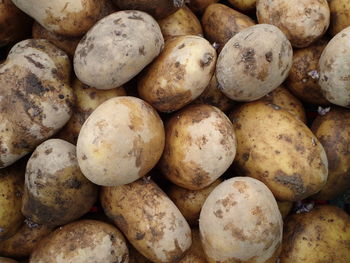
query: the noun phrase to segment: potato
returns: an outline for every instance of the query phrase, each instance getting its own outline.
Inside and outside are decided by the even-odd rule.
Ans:
[[[327,0],[272,0],[257,0],[256,10],[257,8],[257,16],[259,23],[263,23],[272,24],[280,28],[290,41],[293,47],[302,48],[307,47],[321,37],[328,29],[330,21],[330,12]]]
[[[80,42],[76,50],[74,58],[74,69],[77,76],[83,83],[98,89],[111,89],[122,85],[134,77],[158,55],[163,47],[164,41],[158,24],[152,17],[145,13],[140,11],[132,11],[128,10],[114,13],[100,20],[84,37]]]
[[[129,245],[129,263],[152,263],[152,261],[151,261],[146,258],[141,254],[131,245]]]
[[[314,121],[311,129],[323,146],[327,155],[329,166],[329,173],[326,185],[314,197],[318,199],[329,200],[333,199],[347,190],[350,186],[350,110],[347,110],[333,107],[326,115],[317,117]]]
[[[200,216],[199,226],[201,239],[204,251],[209,263],[239,262],[244,263],[254,262],[257,263],[263,263],[270,259],[276,260],[282,240],[282,233],[283,221],[276,202],[270,190],[262,183],[255,179],[247,177],[236,177],[225,181],[214,189],[204,203]]]
[[[345,107],[350,107],[350,48],[349,50],[350,42],[350,27],[347,27],[335,36],[327,45],[323,51],[319,61],[319,74],[320,72],[319,84],[327,100],[334,104]]]
[[[76,101],[72,117],[58,135],[58,137],[69,142],[73,144],[77,143],[78,136],[82,126],[86,120],[97,107],[105,101],[111,98],[118,96],[122,96],[126,95],[126,90],[122,87],[116,88],[108,90],[99,90],[88,86],[84,84],[77,79],[75,79],[73,83],[73,90],[76,97]]]
[[[122,96],[110,99],[100,105],[89,117],[82,127],[78,138],[77,147],[77,154],[80,168],[85,176],[91,181],[96,184],[106,186],[114,186],[131,183],[148,173],[157,163],[160,158],[164,148],[165,137],[163,123],[156,111],[149,105],[143,101],[135,97]]]
[[[334,36],[344,29],[350,26],[350,21],[349,17],[350,11],[350,2],[347,0],[331,0],[333,1],[329,1],[329,6],[331,15],[330,30],[331,35]]]
[[[248,11],[254,9],[255,9],[257,0],[228,0],[228,1],[233,7],[243,11]]]
[[[280,263],[314,263],[327,262],[346,263],[350,262],[350,252],[349,248],[350,238],[350,217],[340,208],[332,206],[321,206],[314,208],[311,212],[304,214],[296,214],[288,218],[285,224],[283,242],[283,247],[280,259]]]
[[[231,123],[227,116],[217,108],[209,105],[201,104],[203,105],[192,105],[173,115],[170,120],[165,124],[166,136],[164,152],[159,164],[160,170],[170,181],[179,186],[191,190],[197,190],[202,189],[210,185],[226,171],[232,163],[236,153],[236,137]]]
[[[277,201],[278,207],[283,219],[285,219],[288,215],[290,212],[293,206],[293,202],[283,201]]]
[[[63,262],[68,263],[85,263],[89,262],[104,263],[128,263],[128,249],[124,238],[118,229],[111,225],[100,221],[92,220],[80,220],[61,227],[40,242],[32,254],[30,259],[30,263],[59,263]]]
[[[296,118],[290,113],[280,108],[279,106],[261,101],[256,102],[246,103],[231,113],[231,118],[234,126],[237,139],[237,154],[234,163],[235,169],[238,175],[253,177],[260,180],[267,185],[277,199],[281,201],[294,201],[301,200],[319,191],[325,184],[327,180],[328,170],[328,163],[325,151],[321,144],[305,124]]]
[[[198,13],[203,13],[207,7],[211,4],[218,2],[220,0],[190,0],[189,2],[188,0],[188,5],[193,12]]]
[[[0,257],[0,263],[16,263],[18,262],[14,260],[9,258]]]
[[[215,69],[216,58],[216,54],[215,50],[208,41],[201,37],[197,36],[178,36],[167,41],[164,49],[160,55],[147,69],[145,73],[140,79],[138,83],[138,91],[141,98],[148,102],[159,111],[164,112],[171,112],[181,108],[197,98],[205,89],[208,85]]]
[[[191,231],[185,219],[175,205],[155,183],[151,180],[140,179],[130,184],[113,187],[103,187],[100,196],[102,206],[107,216],[109,216],[123,233],[134,247],[147,258],[153,262],[158,263],[177,262],[191,245]]]
[[[200,212],[202,208],[202,206],[206,199],[209,195],[215,188],[218,185],[223,181],[219,178],[207,187],[200,190],[190,190],[176,186],[176,185],[172,184],[167,192],[168,195],[178,208],[187,221],[192,227],[198,225],[198,221]]]
[[[218,50],[221,51],[225,44],[235,35],[245,29],[256,24],[251,18],[239,12],[222,4],[210,4],[206,9],[203,15],[202,20],[203,29],[206,37],[211,43],[215,43],[218,47]]]
[[[191,229],[192,237],[192,244],[185,254],[185,256],[177,263],[207,263],[207,261],[204,255],[204,252],[201,243],[199,231],[196,227],[196,229]]]
[[[264,96],[279,86],[287,77],[292,64],[292,48],[290,43],[283,33],[275,26],[263,24],[252,26],[238,33],[228,41],[222,50],[218,58],[216,70],[216,76],[224,94],[233,100],[242,101],[251,101],[256,100]]]
[[[66,54],[45,40],[26,40],[16,44],[11,50],[6,61],[0,65],[0,95],[1,106],[0,117],[1,121],[0,126],[0,169],[13,163],[31,151],[44,140],[55,134],[69,119],[72,113],[73,93],[69,86],[70,64],[69,60]]]
[[[76,147],[68,142],[58,139],[50,139],[38,146],[31,156],[27,164],[25,178],[25,185],[22,206],[22,212],[24,216],[36,223],[50,225],[64,225],[80,217],[88,212],[97,199],[97,187],[84,177],[79,168],[76,155]]]
[[[322,53],[328,42],[324,40],[320,40],[306,48],[300,49],[295,50],[293,56],[293,63],[287,79],[286,84],[287,88],[297,97],[304,102],[319,105],[328,105],[329,103],[324,97],[321,89],[318,83],[319,76],[318,69],[318,63]]]
[[[203,35],[201,24],[197,17],[196,17],[188,7],[184,6],[174,13],[163,19],[158,21],[160,27],[164,38],[167,39],[174,36],[187,35]]]

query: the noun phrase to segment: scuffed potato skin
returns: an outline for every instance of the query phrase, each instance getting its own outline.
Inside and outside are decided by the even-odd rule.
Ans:
[[[151,180],[141,179],[130,184],[114,187],[103,187],[100,196],[102,206],[107,216],[110,217],[135,248],[147,258],[153,262],[160,263],[170,263],[177,262],[191,245],[191,231],[187,222],[175,205],[155,183]]]
[[[247,11],[255,9],[257,0],[228,0],[228,1],[233,7],[243,11]]]
[[[0,263],[18,263],[18,262],[12,259],[3,257],[0,257]]]
[[[29,263],[81,263],[92,262],[115,263],[129,263],[128,249],[124,238],[118,229],[111,225],[97,220],[80,220],[61,227],[42,240],[35,249],[30,258]]]
[[[185,256],[177,263],[207,263],[203,249],[201,243],[199,229],[197,228],[193,228],[191,229],[192,237],[192,244],[190,248],[186,251]]]
[[[1,104],[0,121],[0,169],[13,163],[34,149],[38,144],[55,134],[58,130],[64,126],[71,116],[74,100],[73,91],[69,85],[70,67],[70,63],[67,55],[63,52],[45,40],[25,40],[15,45],[11,50],[6,61],[0,65],[0,98]]]
[[[220,0],[190,0],[188,4],[189,8],[194,12],[197,13],[202,14],[209,5],[215,3],[219,1]]]
[[[331,14],[330,32],[332,36],[334,36],[347,27],[350,26],[350,2],[347,0],[332,0],[330,1],[329,2],[329,6]]]

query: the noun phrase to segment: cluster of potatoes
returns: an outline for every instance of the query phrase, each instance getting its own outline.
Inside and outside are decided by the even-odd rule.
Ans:
[[[305,199],[331,200],[350,189],[350,0],[217,0],[54,0],[0,0],[0,262],[59,263],[291,263],[350,262],[350,217],[342,208],[328,205],[316,205],[310,212],[292,209],[295,203]],[[319,107],[319,115],[314,119],[307,118],[304,105]],[[100,213],[89,213],[94,206]]]

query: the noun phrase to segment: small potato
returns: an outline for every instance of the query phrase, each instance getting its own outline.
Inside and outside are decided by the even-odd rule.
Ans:
[[[159,111],[164,112],[171,112],[180,109],[198,97],[205,89],[208,85],[215,69],[216,57],[216,52],[209,42],[203,38],[198,36],[178,36],[167,41],[164,49],[160,55],[148,68],[138,83],[138,91],[141,98],[148,102]]]
[[[278,207],[283,219],[285,219],[288,215],[290,212],[293,206],[293,202],[283,201],[277,201]]]
[[[350,26],[350,2],[347,0],[332,0],[330,1],[329,2],[329,6],[331,15],[330,30],[331,35],[334,36],[344,29]]]
[[[257,0],[228,0],[228,1],[233,7],[243,11],[247,11],[255,9]]]
[[[292,57],[293,51],[290,43],[283,33],[276,27],[272,25],[261,24],[249,27],[233,36],[226,44],[222,50],[218,58],[216,70],[216,76],[224,94],[233,100],[242,101],[251,101],[256,100],[264,96],[279,86],[287,77],[292,64]]]
[[[202,207],[199,224],[200,234],[202,246],[209,263],[218,263],[235,262],[248,263],[252,262],[257,263],[263,263],[268,261],[275,262],[278,256],[282,238],[283,221],[275,199],[270,190],[262,183],[255,179],[247,177],[235,177],[223,182],[212,191]]]
[[[280,28],[290,41],[293,47],[300,48],[307,47],[321,37],[328,29],[330,21],[330,12],[327,0],[257,0],[257,16],[259,23],[263,23],[272,24]]]
[[[68,142],[58,139],[51,139],[44,142],[36,148],[29,160],[26,168],[24,193],[22,205],[22,212],[24,216],[36,223],[50,225],[64,225],[80,217],[88,212],[97,199],[97,187],[87,180],[81,172],[79,168],[76,156],[76,147]]]
[[[209,5],[215,3],[219,1],[220,0],[190,0],[188,4],[188,5],[193,12],[202,14]]]
[[[192,244],[190,248],[186,251],[185,256],[177,263],[207,263],[201,243],[199,230],[196,227],[195,229],[191,229],[192,237]]]
[[[100,221],[92,220],[80,220],[61,227],[52,233],[40,242],[30,257],[30,263],[86,263],[90,262],[99,263],[127,263],[129,262],[127,245],[123,236],[118,229],[111,225]]]
[[[127,238],[130,243],[142,254],[151,261],[157,263],[177,262],[191,245],[191,231],[188,224],[183,216],[176,206],[152,180],[140,179],[130,184],[114,187],[103,187],[100,198],[102,206],[107,216],[110,217]]]
[[[18,263],[18,262],[12,259],[8,258],[0,257],[0,263]]]

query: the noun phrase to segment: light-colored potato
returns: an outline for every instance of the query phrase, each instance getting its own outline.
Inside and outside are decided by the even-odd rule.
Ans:
[[[247,263],[253,262],[258,263],[263,263],[269,260],[276,260],[281,245],[283,222],[275,199],[270,190],[262,183],[255,179],[247,177],[236,177],[225,181],[215,188],[204,203],[200,216],[199,227],[203,248],[209,263],[216,263],[236,262]]]
[[[341,106],[350,108],[350,27],[347,27],[335,36],[327,45],[323,52],[319,61],[319,84],[327,100],[334,104]]]
[[[124,238],[118,229],[111,225],[100,221],[92,220],[80,220],[61,227],[52,233],[40,242],[30,257],[30,263],[93,263],[128,263],[128,249]]]
[[[293,206],[293,202],[285,201],[277,201],[278,207],[283,219],[285,219],[291,211],[291,210]]]
[[[276,27],[272,25],[260,24],[248,28],[238,33],[228,41],[219,55],[216,70],[216,75],[224,94],[233,100],[244,101],[251,101],[256,100],[264,96],[279,86],[287,77],[292,64],[292,59],[293,51],[290,43],[283,33]]]
[[[152,180],[140,179],[130,184],[114,187],[103,187],[100,198],[104,211],[114,222],[127,238],[130,243],[141,253],[151,261],[157,263],[177,262],[191,245],[191,231],[188,224],[183,216],[176,206]]]
[[[243,11],[247,11],[255,9],[257,0],[228,0],[228,1],[233,7]]]
[[[77,154],[80,168],[84,174],[88,179],[96,184],[106,186],[113,186],[131,183],[148,173],[157,163],[160,158],[164,148],[165,137],[163,124],[157,112],[149,105],[145,102],[135,97],[122,96],[114,98],[108,100],[99,106],[89,117],[82,127],[78,138],[77,147]]]
[[[76,50],[74,58],[74,69],[77,76],[83,83],[98,89],[109,89],[121,86],[135,76],[155,58],[160,52],[163,46],[164,42],[159,26],[155,20],[149,15],[140,11],[129,10],[114,13],[98,21],[94,26],[84,37],[80,42]]]
[[[188,5],[193,12],[197,13],[202,14],[209,5],[215,3],[219,1],[220,0],[190,0],[188,4]]]
[[[321,144],[307,126],[288,112],[276,105],[261,101],[247,103],[232,112],[231,116],[235,130],[237,141],[237,154],[234,163],[235,169],[239,175],[253,177],[260,180],[268,186],[276,198],[282,201],[292,201],[301,200],[319,191],[325,184],[327,180],[328,170],[328,163],[325,151]]]
[[[350,2],[347,0],[332,0],[330,1],[329,2],[329,6],[331,14],[330,32],[332,36],[334,36],[344,29],[350,26]]]
[[[14,260],[9,258],[0,257],[0,263],[16,263],[18,262]]]
[[[290,41],[293,46],[299,48],[307,47],[322,36],[328,29],[330,21],[330,12],[327,0],[257,0],[257,16],[259,23],[272,24],[280,28]]]
[[[199,229],[195,228],[196,229],[191,229],[192,237],[192,244],[185,254],[185,256],[177,263],[207,263],[207,261],[205,257],[201,242],[200,237]]]
[[[64,225],[80,217],[88,212],[97,199],[97,187],[84,177],[79,168],[76,155],[76,147],[68,142],[58,139],[50,139],[38,146],[31,156],[27,164],[25,178],[25,183],[24,194],[22,204],[22,214],[37,224],[55,225]]]
[[[1,103],[0,120],[0,169],[13,163],[31,151],[44,140],[49,138],[65,125],[72,113],[73,97],[73,92],[69,86],[70,64],[69,60],[66,54],[45,40],[26,40],[16,44],[11,50],[5,62],[0,65],[0,99]]]
[[[199,96],[205,89],[208,85],[215,69],[216,57],[216,52],[209,42],[203,38],[198,36],[179,36],[168,40],[165,45],[164,49],[160,55],[149,67],[138,83],[138,88],[139,96],[148,102],[159,111],[164,112],[171,112],[179,109],[188,104]]]

